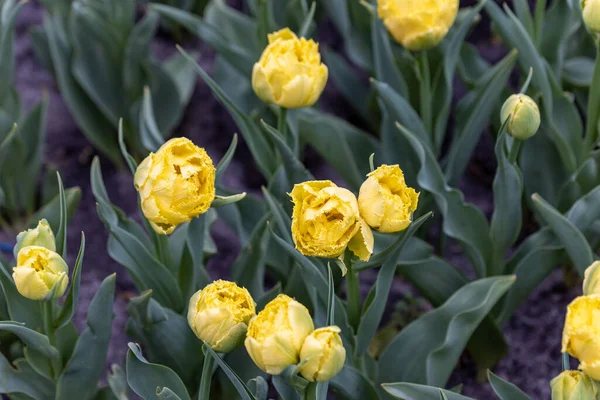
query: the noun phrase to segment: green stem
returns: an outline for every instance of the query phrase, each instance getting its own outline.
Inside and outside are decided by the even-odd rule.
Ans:
[[[210,392],[213,372],[214,366],[214,361],[213,357],[210,353],[206,352],[203,367],[201,379],[198,396],[198,400],[206,400],[210,399]]]
[[[287,115],[287,108],[281,107],[279,111],[278,120],[278,130],[282,136],[283,138],[287,140],[287,123],[286,119]]]
[[[44,327],[45,334],[48,338],[51,345],[55,347],[56,341],[54,322],[53,313],[53,301],[42,301],[41,303]],[[60,375],[62,368],[60,356],[51,360],[51,370],[52,376],[56,381]]]
[[[584,141],[585,145],[584,150],[588,152],[592,151],[596,143],[598,136],[598,123],[600,115],[600,93],[600,41],[596,39],[597,54],[596,57],[594,71],[592,81],[589,92],[589,96],[587,112],[587,120],[586,133]]]
[[[420,52],[420,73],[421,77],[420,84],[420,102],[421,116],[425,127],[428,133],[433,136],[432,118],[431,101],[431,83],[430,70],[427,52],[425,50]]]
[[[567,352],[563,352],[562,354],[562,358],[563,370],[564,371],[570,370],[570,364],[569,355]]]
[[[359,272],[354,269],[352,265],[351,256],[352,253],[347,249],[344,258],[344,263],[348,269],[346,277],[347,291],[347,299],[348,319],[350,324],[356,332],[360,322],[361,310],[360,287]]]
[[[168,243],[168,236],[164,235],[161,235],[157,233],[153,233],[158,259],[169,269],[171,268],[170,261],[170,257],[169,259],[170,253]]]
[[[515,138],[513,138],[513,142],[509,155],[509,161],[511,164],[515,163],[517,159],[521,149],[523,142],[522,140]]]

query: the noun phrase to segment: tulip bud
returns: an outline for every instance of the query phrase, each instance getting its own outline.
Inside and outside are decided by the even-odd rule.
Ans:
[[[361,186],[358,199],[360,214],[371,227],[381,232],[388,233],[401,231],[407,228],[412,221],[412,214],[417,208],[419,195],[414,189],[407,186],[405,182],[403,173],[398,165],[382,165],[374,171],[368,174],[368,178]]]
[[[578,297],[568,306],[562,340],[562,352],[567,352],[574,357],[580,360],[580,369],[590,377],[596,380],[600,380],[600,295],[596,294]]]
[[[34,300],[47,300],[59,298],[64,294],[68,285],[68,267],[66,263],[59,254],[44,247],[38,246],[28,246],[21,249],[17,256],[17,264],[13,269],[13,278],[18,291],[22,295],[27,298]],[[55,289],[52,294],[53,287]]]
[[[191,328],[196,335],[215,351],[223,353],[228,353],[234,350],[242,344],[246,334],[249,321],[255,314],[255,304],[249,292],[244,288],[239,287],[235,283],[221,280],[217,280],[194,294],[190,300],[187,319]]]
[[[503,123],[510,118],[508,122],[508,132],[514,137],[521,140],[526,140],[535,135],[540,127],[540,112],[538,106],[529,96],[522,94],[516,94],[509,97],[504,104],[501,110],[501,122]]]
[[[591,32],[596,34],[600,34],[600,0],[582,0],[581,4],[583,19],[584,23]]]
[[[437,46],[447,34],[454,23],[459,9],[459,0],[377,0],[378,12],[386,27],[395,40],[407,49],[414,51],[425,50]]]
[[[278,375],[287,367],[298,363],[300,351],[305,339],[314,329],[313,322],[307,309],[301,304],[288,296],[281,294],[273,300],[249,323],[245,346],[254,363],[262,370],[272,375]]]
[[[164,235],[172,233],[179,224],[184,223],[206,212],[210,207],[215,197],[215,168],[211,159],[204,149],[193,144],[188,138],[176,138],[168,141],[155,153],[151,153],[137,168],[134,178],[134,184],[140,195],[142,212],[156,232]]]
[[[335,326],[320,328],[311,333],[305,340],[300,352],[300,358],[304,363],[300,371],[301,375],[310,382],[318,381],[323,382],[330,380],[342,370],[345,360],[346,352],[339,334],[341,331],[339,327]]]
[[[598,384],[580,371],[564,371],[553,379],[550,384],[552,391],[552,400],[592,400],[597,398],[598,390]]]
[[[586,295],[596,294],[600,294],[600,261],[595,261],[591,266],[586,269],[584,274],[583,289],[583,294]]]
[[[22,248],[29,246],[42,246],[52,251],[56,251],[55,237],[46,219],[41,219],[35,228],[24,231],[18,234],[16,240],[16,244],[13,251],[15,259],[16,259],[19,252]]]
[[[310,107],[318,100],[326,84],[328,77],[328,69],[321,61],[318,45],[312,39],[298,38],[289,28],[285,28],[268,35],[269,44],[264,50],[258,62],[254,65],[252,75],[252,86],[255,93],[262,101],[288,108]]]

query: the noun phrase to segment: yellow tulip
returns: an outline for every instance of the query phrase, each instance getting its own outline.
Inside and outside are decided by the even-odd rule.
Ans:
[[[583,289],[583,294],[586,295],[596,294],[600,294],[600,261],[596,261],[586,269],[584,274]]]
[[[595,400],[598,393],[598,384],[592,380],[586,375],[580,371],[569,370],[563,372],[552,380],[550,384],[552,391],[552,400]]]
[[[501,110],[501,122],[503,123],[510,118],[507,129],[510,135],[521,140],[526,140],[535,135],[540,127],[541,121],[539,108],[535,101],[528,96],[523,94],[514,94],[509,97],[504,104]]]
[[[257,366],[262,370],[272,375],[278,375],[287,367],[298,363],[300,351],[306,338],[314,329],[314,324],[306,307],[286,295],[281,294],[265,306],[265,308],[249,323],[245,346],[249,355]]]
[[[377,0],[379,16],[395,40],[408,50],[419,51],[437,46],[446,35],[456,19],[459,6],[459,0]]]
[[[594,295],[582,296],[577,298],[568,306],[562,340],[562,351],[567,352],[574,357],[579,359],[581,363],[580,367],[587,375],[596,380],[600,380],[600,295],[592,294]]]
[[[187,318],[190,326],[196,336],[217,352],[226,353],[233,351],[243,343],[250,319],[255,316],[255,304],[248,290],[228,281],[217,280],[194,294],[190,299]]]
[[[358,207],[358,203],[354,194],[348,190],[337,186],[332,181],[310,181],[295,185],[290,195],[294,204],[292,219],[292,236],[297,249],[303,255],[331,258],[339,257],[347,247],[362,260],[367,261],[373,252],[374,238],[371,230],[365,221],[361,218]]]
[[[155,231],[160,234],[171,234],[180,223],[188,222],[193,218],[205,213],[211,205],[215,197],[215,168],[211,159],[204,149],[193,144],[188,138],[176,138],[168,141],[155,153],[151,153],[137,168],[134,179],[134,184],[140,195],[142,211]]]
[[[300,371],[301,375],[310,382],[324,382],[331,379],[340,372],[344,365],[346,352],[339,334],[341,331],[339,327],[335,326],[320,328],[311,333],[305,340],[300,353],[300,358],[304,363]]]
[[[30,246],[21,248],[17,257],[17,264],[13,269],[13,278],[18,291],[22,296],[34,300],[48,300],[52,290],[56,285],[52,298],[60,298],[65,292],[69,282],[68,273],[68,267],[66,263],[58,253],[41,246]]]
[[[44,247],[52,251],[56,251],[55,237],[46,219],[41,219],[35,228],[24,231],[18,234],[16,240],[16,244],[14,248],[14,257],[16,259],[20,250],[24,247],[35,245]]]
[[[328,69],[321,61],[318,45],[312,39],[298,38],[289,28],[285,28],[268,35],[268,45],[264,50],[258,62],[254,65],[252,75],[252,86],[257,96],[264,102],[275,104],[287,108],[311,107],[319,98],[326,84],[328,76]]]
[[[412,221],[412,215],[418,205],[419,194],[413,189],[406,185],[403,173],[398,165],[383,165],[367,175],[367,179],[361,186],[358,199],[360,214],[371,227],[381,232],[388,233],[401,231],[407,228]]]
[[[600,0],[582,0],[581,3],[582,13],[584,22],[587,27],[591,32],[596,34],[600,34]]]

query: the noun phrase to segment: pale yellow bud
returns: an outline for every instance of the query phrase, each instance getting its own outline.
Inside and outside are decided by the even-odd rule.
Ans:
[[[522,94],[514,94],[507,99],[501,110],[501,122],[503,123],[509,118],[507,129],[510,135],[521,140],[526,140],[535,135],[540,127],[541,121],[540,112],[537,104],[529,96]]]
[[[140,195],[142,211],[155,231],[160,234],[171,234],[180,223],[188,222],[193,218],[205,213],[210,207],[215,197],[215,174],[216,170],[211,159],[204,149],[193,144],[188,138],[176,138],[168,141],[155,153],[151,153],[137,168],[134,178],[134,184]]]
[[[600,34],[600,0],[582,0],[581,2],[582,14],[584,22],[588,29],[593,33]]]
[[[14,256],[16,260],[19,251],[24,247],[31,246],[42,246],[52,251],[56,251],[55,237],[46,219],[41,219],[35,228],[24,231],[18,234],[16,240],[16,244],[14,248]]]
[[[250,319],[255,316],[255,303],[248,291],[229,281],[217,280],[194,294],[190,300],[187,319],[191,328],[196,335],[215,351],[225,353],[233,351],[243,343]]]
[[[341,331],[339,327],[335,326],[331,326],[317,329],[306,338],[300,352],[300,359],[304,363],[300,371],[301,375],[310,382],[324,382],[331,379],[340,372],[344,365],[346,356],[346,352],[339,334]]]
[[[252,75],[252,87],[258,97],[264,102],[275,104],[287,108],[311,107],[319,98],[326,84],[328,77],[328,69],[321,61],[318,45],[312,39],[298,38],[289,28],[285,28],[268,35],[269,44],[264,50],[258,62],[254,65]]]
[[[265,308],[249,323],[245,346],[249,355],[257,366],[262,370],[272,375],[278,375],[287,367],[298,363],[300,351],[305,339],[314,329],[314,324],[307,309],[300,303],[285,295],[281,294],[265,306]]]
[[[67,265],[60,255],[53,251],[41,246],[29,246],[21,248],[17,256],[17,264],[13,269],[13,278],[18,291],[22,295],[27,298],[34,300],[48,300],[61,297],[65,292],[69,282]],[[55,290],[52,294],[51,291],[56,286]]]
[[[600,261],[596,261],[586,269],[584,274],[583,289],[583,294],[586,295],[596,294],[600,294]]]
[[[358,199],[360,214],[371,227],[381,232],[388,233],[401,231],[407,228],[412,221],[412,216],[418,205],[419,194],[413,189],[406,185],[403,173],[398,165],[383,165],[367,175],[367,179],[361,186]]]
[[[552,400],[595,400],[598,393],[598,384],[580,371],[569,370],[571,371],[564,371],[553,379],[550,384],[552,391]]]

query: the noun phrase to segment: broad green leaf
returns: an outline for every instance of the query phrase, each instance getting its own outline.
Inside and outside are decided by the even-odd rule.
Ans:
[[[116,285],[116,276],[113,274],[104,280],[90,303],[87,319],[87,326],[77,341],[72,355],[57,382],[56,400],[79,398],[84,400],[92,398],[96,392],[99,379],[104,375],[107,354],[109,346],[113,316],[113,304]]]
[[[211,279],[204,264],[204,246],[206,242],[205,236],[207,232],[206,226],[208,221],[207,215],[201,215],[189,222],[187,229],[187,236],[185,240],[186,246],[190,256],[190,262],[186,262],[182,263],[179,272],[179,287],[181,288],[183,297],[186,299],[190,298],[196,291],[210,283]]]
[[[459,190],[451,188],[447,183],[439,165],[431,150],[424,145],[422,141],[403,127],[398,128],[408,140],[421,163],[421,169],[417,177],[419,186],[433,195],[437,205],[441,212],[443,219],[443,230],[446,235],[457,240],[463,247],[465,252],[472,263],[478,276],[482,277],[486,275],[487,264],[490,260],[492,248],[487,220],[480,210],[469,204],[465,203],[463,194]]]
[[[74,265],[69,289],[59,315],[55,323],[58,328],[60,328],[70,323],[75,313],[79,296],[79,292],[81,279],[81,273],[85,248],[85,234],[82,232],[80,248]]]
[[[594,66],[595,64],[593,59],[588,57],[574,57],[565,61],[563,69],[563,77],[565,81],[575,86],[583,87],[587,88],[591,85],[594,73]]]
[[[329,384],[333,388],[335,393],[339,393],[342,399],[353,400],[360,400],[364,399],[375,400],[381,399],[374,385],[362,372],[347,364],[346,364],[339,374],[332,378]]]
[[[111,371],[107,377],[108,384],[112,392],[117,400],[128,400],[129,396],[129,390],[126,377],[124,372],[119,365],[113,364],[111,367]]]
[[[208,354],[205,356],[209,357],[213,357],[213,358],[219,366],[225,373],[237,390],[239,394],[243,400],[257,400],[253,393],[249,389],[244,382],[226,362],[220,358],[218,354],[213,351],[210,347],[206,346],[204,348]]]
[[[440,396],[440,390],[446,396],[448,400],[474,400],[474,399],[446,390],[430,386],[421,385],[412,383],[386,383],[382,385],[384,390],[394,398],[404,400],[439,400]]]
[[[395,58],[390,40],[388,31],[379,17],[375,12],[371,18],[371,39],[373,51],[374,77],[379,81],[388,84],[396,93],[404,98],[409,98],[408,87],[404,77],[397,67]]]
[[[0,331],[10,332],[19,337],[19,338],[25,345],[48,358],[57,358],[59,355],[58,350],[50,344],[48,337],[42,334],[28,328],[22,323],[11,321],[2,321],[0,324]]]
[[[3,78],[0,83],[0,98],[5,97],[12,83],[14,71],[15,58],[14,47],[14,29],[17,15],[25,4],[24,2],[11,0],[7,0],[2,5],[1,14],[2,12],[2,20],[0,23],[0,74]]]
[[[590,87],[587,111],[587,121],[585,142],[587,146],[586,150],[592,150],[597,143],[599,135],[598,123],[600,122],[600,40],[596,39],[596,44],[598,49],[596,55],[596,59],[591,83]]]
[[[188,104],[196,86],[196,82],[197,78],[192,65],[187,61],[183,55],[176,53],[169,58],[161,65],[162,69],[172,80],[179,95],[179,103],[181,107],[183,107]],[[192,56],[196,57],[199,55],[192,52]]]
[[[181,400],[181,398],[175,394],[172,390],[166,387],[165,387],[161,389],[157,389],[156,395],[159,399],[164,400]]]
[[[514,275],[483,279],[467,284],[453,295],[441,306],[417,319],[402,330],[380,356],[380,382],[406,381],[441,386],[445,385],[462,352],[473,332],[495,304],[499,300],[515,281]]]
[[[24,358],[14,361],[14,366],[0,353],[0,393],[18,393],[26,395],[34,399],[50,400],[54,398],[55,387],[54,382],[36,373]]]
[[[500,400],[530,400],[532,399],[528,396],[517,387],[513,384],[502,379],[488,370],[488,377],[490,384],[495,392],[498,396]]]
[[[144,357],[139,346],[133,343],[129,343],[129,350],[127,354],[127,361],[126,365],[127,375],[127,380],[131,389],[145,400],[156,399],[160,398],[157,394],[167,387],[182,400],[191,400],[185,386],[177,374],[167,367],[161,365],[148,362]]]
[[[58,193],[52,200],[44,205],[33,215],[29,218],[26,225],[28,228],[36,226],[40,219],[46,219],[54,231],[57,232],[60,224],[60,196]],[[65,197],[67,208],[67,221],[70,221],[74,215],[77,209],[82,196],[81,189],[77,187],[65,189]]]
[[[565,248],[580,275],[583,276],[585,270],[595,259],[594,255],[583,233],[565,217],[538,195],[533,195],[532,199],[535,206],[538,211],[565,247]]]
[[[250,236],[248,244],[243,247],[238,257],[231,268],[231,275],[234,281],[240,285],[248,289],[252,296],[256,299],[261,297],[264,293],[264,276],[266,252],[268,251],[269,238],[267,226],[268,221],[271,217],[271,213],[267,213],[258,223]]]

